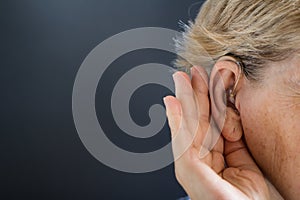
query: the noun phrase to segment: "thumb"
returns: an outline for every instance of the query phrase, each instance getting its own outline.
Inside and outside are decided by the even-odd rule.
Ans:
[[[224,170],[222,175],[224,179],[234,185],[242,191],[249,197],[265,197],[262,199],[270,199],[269,195],[269,190],[267,185],[260,170],[251,156],[246,146],[242,139],[240,141],[234,142],[225,141],[224,150],[226,163],[229,167]]]
[[[226,163],[227,163],[228,167],[232,167],[241,169],[245,169],[253,171],[260,173],[260,171],[255,162],[251,156],[242,138],[236,142],[232,142],[225,140],[224,147],[224,151]]]

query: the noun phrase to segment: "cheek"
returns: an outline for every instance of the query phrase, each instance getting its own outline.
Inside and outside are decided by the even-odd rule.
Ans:
[[[241,116],[242,124],[244,131],[245,138],[248,146],[252,153],[253,150],[253,154],[256,154],[256,152],[262,152],[266,150],[267,135],[265,129],[266,128],[263,124],[263,117],[258,114],[254,113],[251,113],[255,110],[251,110],[245,109],[246,110],[241,110]]]
[[[266,106],[259,106],[253,102],[248,102],[252,99],[243,101],[244,105],[241,104],[240,111],[243,129],[244,129],[244,134],[247,145],[252,155],[256,161],[259,166],[265,171],[269,171],[272,166],[272,157],[274,145],[274,139],[272,133],[272,128],[269,123],[266,111],[261,108],[266,108]]]

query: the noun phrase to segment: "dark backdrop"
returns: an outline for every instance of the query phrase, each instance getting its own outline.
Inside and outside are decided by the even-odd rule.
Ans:
[[[0,2],[0,40],[1,62],[0,75],[1,99],[0,172],[1,178],[0,199],[174,199],[186,195],[175,179],[172,165],[158,171],[141,174],[130,174],[114,170],[102,164],[89,154],[81,142],[75,128],[72,116],[72,88],[76,74],[82,62],[89,52],[102,41],[115,34],[132,28],[153,26],[180,30],[178,20],[185,22],[195,17],[201,3],[195,0],[98,0],[51,0],[47,1],[39,0],[10,0]],[[109,96],[118,76],[135,65],[152,62],[156,62],[170,65],[174,55],[156,50],[141,50],[126,54],[112,64],[104,77],[102,86],[98,87],[96,99],[97,112],[102,112],[102,116],[108,116],[98,121],[108,130],[118,132],[111,117],[109,101],[105,97]],[[134,95],[141,104],[137,103],[130,105],[136,123],[142,125],[148,123],[145,106],[157,101],[161,103],[161,97],[171,92],[157,85],[141,87]],[[138,152],[148,151],[159,147],[169,141],[169,131],[166,125],[159,136],[145,140],[138,140],[127,137],[120,133],[114,134],[110,139],[123,148]]]

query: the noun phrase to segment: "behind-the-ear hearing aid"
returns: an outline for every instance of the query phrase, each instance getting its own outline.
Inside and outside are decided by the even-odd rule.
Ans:
[[[228,89],[226,92],[226,96],[227,104],[232,107],[236,110],[235,105],[235,99],[237,86],[241,77],[242,73],[242,70],[244,66],[243,63],[240,58],[232,54],[226,54],[225,56],[221,58],[221,60],[226,61],[232,62],[238,65],[238,69],[239,71],[233,87]]]
[[[228,97],[227,99],[233,104],[235,104],[236,88],[240,79],[241,74],[241,70],[239,70],[239,73],[237,78],[232,89],[231,87],[228,91]]]

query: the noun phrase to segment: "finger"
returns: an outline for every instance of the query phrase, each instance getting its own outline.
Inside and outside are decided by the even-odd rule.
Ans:
[[[175,97],[171,96],[168,96],[163,99],[163,100],[166,107],[166,113],[168,120],[169,125],[171,132],[171,136],[174,137],[177,133],[180,125],[182,113],[181,112],[181,107],[180,103]]]
[[[211,152],[212,150],[223,154],[224,150],[224,146],[223,144],[224,142],[222,137],[220,137],[220,132],[216,124],[212,121],[208,126],[208,130],[206,134],[205,135],[204,139],[202,142],[201,147],[199,152],[199,156],[201,159],[203,158]],[[195,138],[198,139],[198,137]]]
[[[208,79],[207,74],[202,67],[193,67],[191,70],[192,75],[192,79],[191,81],[194,92],[199,113],[200,120],[210,121],[209,120],[209,116],[210,112],[209,107],[208,86]]]
[[[262,174],[249,170],[242,170],[238,168],[228,168],[224,170],[222,175],[224,179],[244,193],[249,199],[253,199],[253,197],[261,197],[258,199],[270,199],[269,192],[267,185]]]
[[[191,134],[186,134],[187,129],[185,123],[182,119],[182,111],[181,104],[178,99],[172,96],[168,96],[164,98],[164,102],[166,107],[166,113],[168,118],[168,122],[171,130],[172,140],[172,148],[175,161],[176,160],[191,146],[193,138],[192,138]]]
[[[192,84],[198,88],[200,92],[205,94],[208,95],[208,75],[204,68],[197,66],[195,66],[191,68],[192,80],[194,79],[192,78],[197,78],[198,81],[200,81],[200,83],[197,82],[193,83]]]
[[[221,73],[216,73],[214,79],[212,80],[210,80],[210,93],[211,109],[212,115],[214,119],[220,130],[222,130],[225,118],[226,109],[226,105],[224,102],[224,97],[223,99],[225,88],[223,78],[220,74]]]
[[[240,117],[232,108],[228,106],[226,109],[226,113],[224,125],[222,130],[222,134],[227,141],[231,142],[235,142],[241,139],[243,132]]]
[[[193,113],[194,108],[191,108],[194,103],[193,90],[192,88],[190,79],[188,78],[186,73],[182,72],[177,72],[173,74],[173,77],[175,85],[175,95],[176,97],[180,102],[181,103],[183,112],[187,113],[185,114]]]
[[[180,102],[182,110],[182,113],[183,121],[185,121],[187,130],[185,130],[194,136],[197,131],[198,123],[198,115],[197,108],[194,97],[194,92],[191,83],[184,72],[176,72],[173,76],[175,84],[175,89],[176,97]]]
[[[223,174],[223,178],[241,190],[248,196],[263,196],[268,194],[268,189],[261,172],[252,158],[247,149],[242,139],[240,141],[234,142],[225,141],[225,158],[228,168],[224,170]],[[270,198],[265,198],[268,199]]]
[[[175,169],[176,177],[185,190],[192,199],[224,199],[221,197],[226,197],[226,199],[237,199],[237,195],[240,199],[244,199],[245,195],[220,177],[216,172],[222,170],[220,166],[216,166],[217,168],[213,169],[205,163],[198,160],[197,156],[199,152],[194,148],[184,154],[175,164]],[[220,161],[223,159],[216,154],[214,160],[218,160]]]
[[[192,75],[192,79],[191,81],[194,92],[195,101],[197,108],[198,119],[199,129],[195,138],[194,144],[197,149],[200,150],[202,144],[204,140],[204,139],[208,132],[209,122],[209,117],[210,113],[209,107],[208,86],[208,78],[206,73],[203,68],[197,67],[198,68],[194,67],[191,70]]]
[[[224,149],[225,159],[228,166],[228,167],[232,167],[241,169],[245,169],[257,172],[258,173],[260,173],[260,171],[250,154],[242,139],[236,142],[225,141],[224,145]]]
[[[180,71],[178,73],[184,77],[190,84],[191,82],[191,80],[188,74],[184,72]]]
[[[218,174],[219,174],[223,171],[225,167],[224,162],[225,164],[224,159],[224,157],[222,153],[214,151],[213,150],[211,154],[212,156],[212,169]]]

